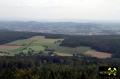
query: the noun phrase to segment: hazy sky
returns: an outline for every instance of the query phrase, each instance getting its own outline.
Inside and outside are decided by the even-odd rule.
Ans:
[[[0,0],[0,20],[6,20],[4,19],[13,20],[116,20],[120,21],[120,0]]]

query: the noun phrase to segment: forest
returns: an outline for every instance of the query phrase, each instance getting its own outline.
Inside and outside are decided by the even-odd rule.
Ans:
[[[29,38],[36,35],[37,35],[41,33],[29,32],[22,32],[16,31],[4,30],[0,30],[0,44],[2,44],[9,43],[9,42],[21,39],[24,39]]]
[[[96,35],[92,36],[70,36],[65,38],[62,43],[61,46],[75,47],[82,46],[87,46],[91,47],[91,48],[96,50],[99,51],[111,53],[113,54],[113,57],[119,58],[120,56],[119,52],[120,54],[120,36],[118,35],[102,35],[94,36]]]
[[[27,56],[25,57],[0,57],[0,79],[98,79],[99,77],[99,73],[98,75],[99,70],[98,69],[100,64],[108,65],[116,65],[110,61],[99,60],[97,63],[93,61],[94,62],[86,62],[73,57],[57,57],[48,59],[50,58],[48,57],[31,56]],[[120,63],[116,64],[119,66],[120,66]],[[58,61],[53,61],[57,59]]]

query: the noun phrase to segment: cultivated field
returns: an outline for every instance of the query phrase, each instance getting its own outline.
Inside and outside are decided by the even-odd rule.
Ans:
[[[60,46],[60,42],[61,43],[63,39],[54,39],[46,38],[43,36],[34,36],[34,37],[27,39],[19,40],[8,43],[4,45],[0,45],[0,55],[13,55],[21,52],[26,53],[30,50],[28,49],[32,49],[33,51],[33,53],[40,53],[41,51],[44,52],[46,48],[54,50],[54,53],[58,54],[56,55],[65,56],[72,56],[73,53],[78,53],[89,56],[99,58],[110,58],[111,56],[111,54],[103,52],[100,52],[93,50],[89,47],[81,47],[83,46],[74,48],[68,47],[66,47]]]
[[[106,58],[110,58],[112,55],[112,54],[104,52],[100,52],[94,50],[88,51],[83,54],[85,55],[98,58],[102,59]]]
[[[9,55],[14,55],[14,54],[22,52],[26,53],[30,50],[28,49],[31,49],[35,52],[33,53],[38,53],[45,50],[46,48],[55,50],[54,54],[55,53],[62,56],[72,56],[73,53],[83,53],[89,50],[92,50],[88,47],[80,47],[74,48],[59,46],[59,45],[62,41],[64,39],[54,39],[46,38],[43,36],[34,36],[34,37],[27,39],[19,40],[8,43],[4,45],[2,45],[0,46],[0,51],[4,51],[8,50],[10,51],[6,51],[9,52]],[[1,48],[4,48],[4,50],[2,49]],[[9,50],[10,48],[11,50]]]

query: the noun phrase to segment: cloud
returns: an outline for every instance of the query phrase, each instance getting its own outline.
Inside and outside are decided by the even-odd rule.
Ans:
[[[120,20],[120,0],[0,0],[0,17],[7,18],[7,17],[16,18],[20,18],[37,19],[78,19],[101,20],[107,19],[107,20],[111,19],[112,20]]]

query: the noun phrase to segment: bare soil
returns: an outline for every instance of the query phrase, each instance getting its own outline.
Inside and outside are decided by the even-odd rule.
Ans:
[[[102,59],[106,58],[110,58],[112,54],[105,52],[100,52],[92,50],[93,51],[88,51],[84,53],[85,55],[98,58]]]

